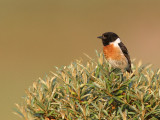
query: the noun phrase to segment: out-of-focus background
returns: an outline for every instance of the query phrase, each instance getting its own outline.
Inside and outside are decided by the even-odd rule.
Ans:
[[[23,101],[21,98],[25,95],[25,89],[32,85],[32,82],[36,80],[40,77],[45,77],[50,71],[54,71],[54,66],[68,65],[76,59],[85,58],[83,52],[94,58],[95,54],[95,50],[102,51],[102,45],[101,40],[97,39],[98,36],[105,32],[110,31],[116,32],[121,38],[121,39],[128,49],[132,58],[136,58],[137,60],[141,60],[145,63],[150,63],[154,64],[155,68],[160,68],[160,4],[160,0],[122,0],[124,1],[116,0],[25,0],[0,0],[0,83],[0,120],[20,120],[20,118],[12,114],[14,107],[14,103],[19,103]]]

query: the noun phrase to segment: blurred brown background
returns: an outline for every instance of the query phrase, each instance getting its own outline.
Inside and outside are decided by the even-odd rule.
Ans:
[[[86,53],[92,57],[95,57],[95,50],[102,51],[102,44],[100,40],[95,38],[105,32],[110,31],[116,32],[121,38],[121,39],[128,48],[131,58],[141,59],[145,63],[153,63],[156,68],[160,67],[160,28],[160,0],[122,0],[124,1],[116,0],[25,0],[0,0],[0,82],[1,80],[0,89],[0,93],[1,97],[0,102],[0,120],[20,120],[20,118],[11,113],[15,107],[13,103],[19,103],[23,101],[21,98],[25,95],[25,89],[32,85],[32,82],[38,79],[38,77],[43,77],[51,71],[54,71],[54,66],[58,66],[67,65],[76,59],[85,58],[84,53]]]

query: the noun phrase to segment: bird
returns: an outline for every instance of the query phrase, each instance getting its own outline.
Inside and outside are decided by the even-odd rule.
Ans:
[[[131,64],[130,56],[128,51],[125,45],[122,43],[120,38],[116,33],[112,32],[106,32],[101,35],[102,36],[96,37],[102,40],[103,46],[103,52],[106,59],[111,65],[112,67],[116,69],[117,68],[121,69],[122,72],[128,71],[126,72],[131,73],[132,73]]]

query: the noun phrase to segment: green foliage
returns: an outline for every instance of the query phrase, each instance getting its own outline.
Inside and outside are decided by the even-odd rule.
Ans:
[[[20,105],[16,104],[17,108],[18,108],[16,112],[21,117],[26,120],[63,120],[61,119],[70,120],[99,120],[103,119],[110,120],[160,120],[160,70],[154,71],[150,68],[150,65],[142,65],[140,62],[136,65],[132,63],[132,67],[134,74],[128,74],[127,72],[122,75],[121,71],[113,72],[111,66],[104,59],[102,54],[97,53],[97,60],[89,58],[88,62],[84,65],[81,61],[72,62],[71,65],[60,68],[57,68],[57,72],[53,73],[53,77],[48,77],[44,80],[40,79],[32,84],[34,85],[26,91],[26,95],[24,104]]]

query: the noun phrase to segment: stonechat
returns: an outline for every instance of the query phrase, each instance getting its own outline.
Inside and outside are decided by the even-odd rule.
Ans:
[[[111,32],[107,32],[103,34],[102,35],[102,36],[97,37],[100,38],[102,40],[103,46],[104,44],[103,51],[104,55],[107,60],[111,65],[114,68],[118,68],[122,70],[123,73],[125,70],[130,73],[132,73],[131,64],[131,62],[129,54],[127,49],[123,43],[121,42],[120,37],[115,33]]]

